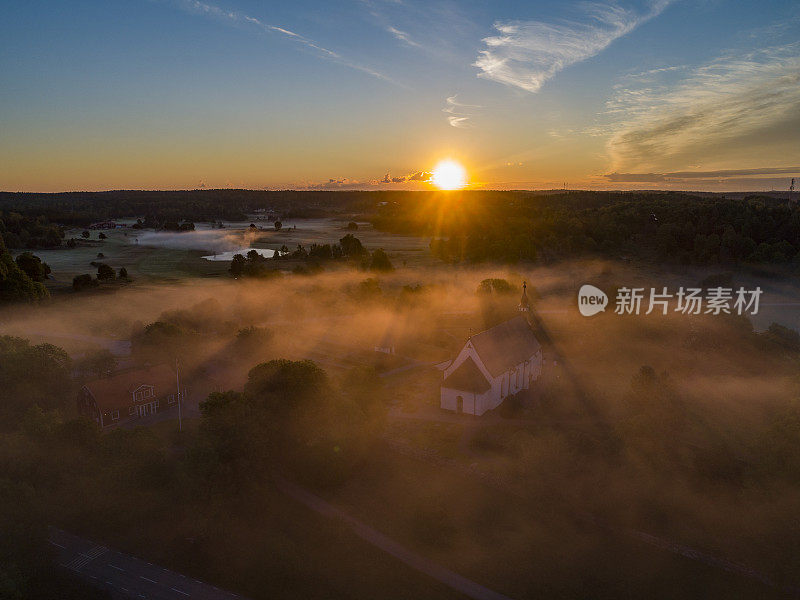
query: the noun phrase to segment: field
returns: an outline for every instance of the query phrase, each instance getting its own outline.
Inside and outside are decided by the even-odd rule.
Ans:
[[[52,268],[52,277],[47,286],[53,291],[64,291],[71,286],[73,277],[85,273],[94,273],[96,269],[89,263],[104,262],[115,269],[126,268],[131,278],[144,282],[173,282],[199,277],[221,277],[228,273],[229,263],[224,261],[209,261],[201,257],[214,253],[215,248],[232,249],[238,247],[251,247],[278,250],[284,245],[292,250],[299,245],[334,243],[348,233],[354,233],[368,249],[384,248],[399,265],[418,266],[429,262],[426,241],[418,237],[385,234],[374,230],[367,223],[362,223],[358,231],[347,231],[346,222],[330,219],[300,219],[287,222],[282,230],[276,232],[269,222],[253,220],[263,228],[254,233],[249,231],[249,222],[224,222],[225,229],[214,229],[199,223],[197,231],[164,236],[153,241],[152,231],[132,229],[128,227],[102,231],[108,238],[104,240],[97,239],[100,231],[91,231],[89,241],[81,237],[82,228],[65,230],[66,239],[75,238],[79,245],[75,248],[40,249],[35,253]],[[288,260],[281,263],[281,269],[289,270],[299,263]],[[132,219],[122,219],[122,223],[131,223]]]

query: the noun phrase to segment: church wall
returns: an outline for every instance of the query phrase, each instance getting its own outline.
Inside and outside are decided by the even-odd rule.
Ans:
[[[491,390],[483,394],[478,394],[442,387],[440,405],[442,409],[457,412],[458,396],[461,396],[463,400],[463,413],[481,415],[488,409],[487,406],[491,402],[486,400],[491,394]]]

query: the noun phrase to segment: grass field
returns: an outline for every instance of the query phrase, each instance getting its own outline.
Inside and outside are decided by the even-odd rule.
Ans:
[[[211,261],[201,258],[212,252],[212,248],[194,247],[167,247],[146,244],[147,234],[153,231],[120,228],[113,230],[103,230],[108,239],[98,240],[99,231],[91,231],[89,241],[81,237],[82,228],[66,230],[66,239],[75,238],[79,245],[69,249],[65,243],[61,248],[36,250],[35,254],[51,266],[52,273],[47,285],[51,292],[70,290],[73,277],[84,273],[95,274],[97,269],[90,262],[103,262],[118,270],[123,267],[127,269],[130,279],[141,282],[174,282],[190,278],[227,276],[230,264],[225,261]],[[277,249],[284,245],[293,250],[299,245],[334,243],[348,233],[343,222],[326,219],[309,219],[290,222],[280,232],[269,228],[268,222],[244,246]],[[384,248],[397,266],[419,266],[430,262],[426,239],[381,233],[362,223],[361,229],[354,233],[368,249]],[[249,223],[230,223],[218,233],[234,236],[245,235]],[[290,269],[297,263],[292,261],[283,261],[279,268]],[[135,241],[140,237],[146,238],[140,244]]]

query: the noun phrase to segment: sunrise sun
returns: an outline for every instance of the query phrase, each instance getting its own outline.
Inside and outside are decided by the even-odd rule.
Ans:
[[[445,190],[454,190],[463,188],[467,182],[467,174],[465,169],[462,165],[455,161],[449,159],[441,161],[434,167],[431,182],[440,189]]]

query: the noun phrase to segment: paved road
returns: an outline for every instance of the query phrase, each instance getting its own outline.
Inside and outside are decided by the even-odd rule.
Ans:
[[[48,541],[58,550],[58,561],[60,565],[75,572],[95,586],[109,591],[114,598],[128,598],[154,600],[186,600],[190,598],[202,600],[223,600],[244,599],[237,595],[147,562],[141,559],[115,551],[104,546],[57,529],[52,529]]]
[[[403,546],[399,543],[339,509],[326,501],[301,487],[277,475],[274,475],[277,484],[284,493],[305,505],[312,510],[327,517],[341,520],[348,524],[356,535],[381,550],[393,556],[414,569],[425,574],[473,600],[511,600],[509,597],[483,586],[425,558]]]

